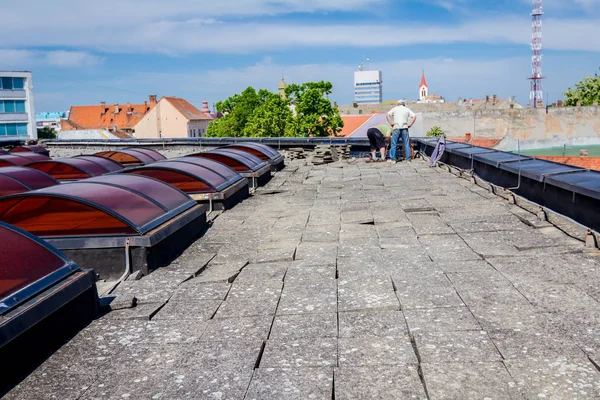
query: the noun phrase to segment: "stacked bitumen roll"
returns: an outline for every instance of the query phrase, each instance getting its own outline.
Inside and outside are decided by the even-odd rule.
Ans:
[[[350,157],[350,145],[341,145],[343,146],[338,146],[338,153],[341,159],[349,159]]]
[[[291,160],[300,159],[304,159],[306,158],[306,154],[304,148],[300,147],[298,148],[290,148],[287,152],[286,156]]]
[[[318,145],[315,149],[314,153],[310,162],[314,165],[320,165],[332,163],[336,161],[337,157],[337,152],[334,158],[334,151],[332,150],[332,146]]]

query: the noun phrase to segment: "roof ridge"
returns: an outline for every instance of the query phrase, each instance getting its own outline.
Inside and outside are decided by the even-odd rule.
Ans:
[[[360,129],[368,122],[372,119],[373,119],[374,115],[378,115],[376,114],[371,114],[367,120],[366,120],[359,126],[349,135],[347,136],[349,137],[353,135]]]

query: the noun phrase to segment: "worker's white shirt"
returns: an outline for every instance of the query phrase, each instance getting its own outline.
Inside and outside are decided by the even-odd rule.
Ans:
[[[408,129],[408,123],[414,118],[415,114],[409,108],[405,106],[400,105],[395,107],[387,113],[392,117],[394,125],[393,126],[394,129]]]

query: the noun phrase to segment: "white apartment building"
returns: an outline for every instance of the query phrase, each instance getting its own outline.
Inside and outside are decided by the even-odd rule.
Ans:
[[[20,140],[37,139],[37,130],[36,126],[33,94],[32,73],[25,71],[0,71],[0,141],[11,141]]]
[[[381,103],[383,98],[382,89],[382,72],[378,70],[366,71],[361,69],[354,72],[354,102],[358,104],[377,104]]]

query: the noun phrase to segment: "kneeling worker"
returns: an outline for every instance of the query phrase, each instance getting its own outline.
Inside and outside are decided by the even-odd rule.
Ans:
[[[392,133],[392,127],[388,124],[381,124],[372,127],[368,129],[367,134],[368,139],[369,139],[372,157],[371,162],[377,162],[376,153],[377,149],[381,150],[380,151],[381,157],[381,161],[385,161],[386,157],[386,138],[388,141]]]

